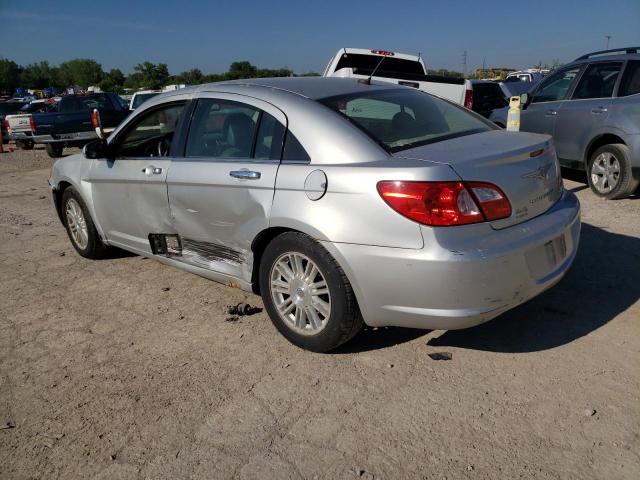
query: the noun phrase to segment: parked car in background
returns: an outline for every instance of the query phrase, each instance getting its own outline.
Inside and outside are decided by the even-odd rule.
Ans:
[[[520,131],[543,133],[553,135],[558,158],[563,166],[586,171],[589,185],[594,193],[603,198],[612,199],[623,198],[633,193],[640,183],[640,82],[640,46],[595,52],[585,55],[553,72],[528,94],[523,95]],[[490,119],[506,126],[506,111],[492,113]]]
[[[9,101],[5,102],[0,102],[0,130],[2,134],[2,143],[9,143],[9,133],[7,127],[6,120],[6,116],[20,110],[25,104],[24,102]]]
[[[129,110],[134,110],[144,103],[147,100],[161,93],[161,90],[145,90],[134,93],[130,101],[129,106]]]
[[[352,48],[341,48],[330,61],[323,73],[324,77],[356,78],[365,80],[370,77],[374,80],[412,87],[438,96],[471,109],[473,104],[473,91],[470,81],[463,78],[455,78],[432,75],[428,75],[422,58],[418,56],[389,51]]]
[[[306,77],[243,80],[198,86],[157,96],[140,107],[107,138],[86,145],[83,153],[56,161],[49,182],[57,211],[78,254],[98,259],[110,244],[260,295],[275,327],[294,344],[313,351],[329,351],[355,336],[363,325],[447,329],[465,328],[489,320],[550,288],[564,276],[575,258],[580,233],[579,204],[574,194],[564,189],[550,136],[506,132],[462,107],[411,88],[385,83],[368,84],[352,79]]]
[[[10,139],[14,141],[19,148],[26,149],[33,149],[34,145],[33,138],[33,127],[31,117],[32,113],[55,111],[59,99],[53,98],[35,100],[22,106],[18,112],[5,117],[5,125]]]
[[[473,93],[471,110],[475,111],[487,119],[494,110],[508,105],[508,96],[506,96],[505,91],[498,82],[489,80],[470,80]]]
[[[539,82],[543,77],[549,73],[549,70],[537,69],[529,69],[525,70],[522,70],[509,73],[506,77],[505,83],[516,83],[520,82],[531,83],[535,83]]]
[[[91,114],[94,109],[99,110],[102,126],[109,130],[115,128],[130,112],[121,103],[118,96],[112,93],[106,92],[104,93],[87,93],[67,95],[61,97],[54,111],[43,113],[33,113],[30,118],[31,138],[35,144],[45,144],[48,155],[53,158],[61,157],[65,146],[81,146],[98,137],[92,123]]]

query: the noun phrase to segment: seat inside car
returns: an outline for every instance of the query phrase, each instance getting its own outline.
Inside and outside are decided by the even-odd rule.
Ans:
[[[243,113],[233,113],[226,118],[223,129],[223,137],[228,146],[221,153],[220,157],[234,157],[245,158],[250,156],[254,136],[255,124],[254,119]]]

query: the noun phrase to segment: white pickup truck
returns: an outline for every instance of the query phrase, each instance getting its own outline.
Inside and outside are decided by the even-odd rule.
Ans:
[[[341,77],[367,79],[373,74],[372,79],[378,81],[398,84],[413,87],[464,106],[471,109],[473,105],[473,89],[470,81],[462,78],[453,78],[440,76],[428,75],[422,58],[418,56],[382,50],[373,50],[353,48],[341,48],[330,61],[323,73],[323,77]]]

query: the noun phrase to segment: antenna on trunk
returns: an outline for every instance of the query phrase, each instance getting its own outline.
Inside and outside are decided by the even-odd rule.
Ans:
[[[371,85],[371,80],[375,73],[378,69],[384,60],[385,60],[386,56],[382,56],[381,60],[378,63],[369,76],[366,80],[360,80],[360,83]]]

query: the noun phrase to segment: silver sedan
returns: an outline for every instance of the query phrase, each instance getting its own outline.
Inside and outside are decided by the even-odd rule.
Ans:
[[[141,106],[107,138],[87,145],[82,153],[56,161],[50,180],[55,208],[80,256],[98,258],[110,247],[118,247],[262,296],[266,310],[278,330],[296,345],[314,351],[329,351],[351,339],[366,324],[373,327],[394,326],[433,329],[459,329],[485,322],[537,295],[560,280],[575,258],[580,233],[579,204],[575,196],[563,188],[554,147],[550,136],[502,131],[476,114],[412,88],[335,78],[287,78],[247,80],[204,85],[159,95]]]

